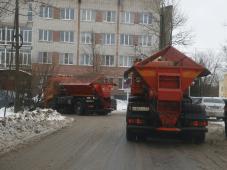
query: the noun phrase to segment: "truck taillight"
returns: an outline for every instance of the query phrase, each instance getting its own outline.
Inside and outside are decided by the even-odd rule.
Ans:
[[[143,119],[139,118],[128,118],[127,121],[128,124],[131,125],[143,125],[144,123]]]
[[[197,127],[204,127],[208,125],[208,122],[206,121],[193,121],[192,124],[192,126]]]

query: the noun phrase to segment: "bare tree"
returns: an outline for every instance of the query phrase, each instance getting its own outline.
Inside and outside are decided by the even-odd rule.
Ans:
[[[41,5],[45,6],[50,6],[54,7],[53,4],[52,0],[46,1],[48,0],[19,0],[20,7],[19,15],[24,16],[28,16],[28,10],[29,8],[27,4],[30,2],[32,3],[32,15],[39,15],[39,8]],[[15,11],[15,0],[1,0],[0,5],[0,23],[3,19],[4,20],[5,17],[14,15]]]
[[[49,77],[52,76],[54,71],[55,67],[54,65],[41,65],[37,64],[39,65],[33,65],[32,72],[32,80],[31,84],[32,96],[36,97],[35,98],[34,103],[34,107],[36,107],[43,103],[43,99],[44,91],[47,86],[48,80]]]
[[[194,86],[192,87],[192,91],[194,90],[195,93],[198,93],[194,95],[209,96],[216,96],[218,95],[218,91],[219,75],[218,73],[221,66],[220,62],[222,58],[220,57],[212,51],[207,51],[209,52],[195,52],[194,56],[194,60],[198,63],[202,65],[208,69],[211,73],[210,75],[196,80]]]
[[[89,64],[91,64],[93,69],[92,71],[97,73],[100,72],[101,72],[102,56],[102,52],[100,44],[101,44],[101,34],[98,34],[93,31],[90,32],[90,36],[89,39],[90,43],[88,46],[87,44],[85,48],[83,48],[83,52],[87,55],[90,55],[91,63]]]
[[[187,21],[187,17],[184,14],[179,8],[179,3],[174,0],[154,0],[154,3],[151,5],[154,7],[153,9],[156,15],[153,16],[153,23],[155,24],[149,25],[144,25],[145,31],[146,32],[151,35],[158,36],[158,37],[163,35],[160,35],[160,24],[163,13],[167,12],[164,10],[168,10],[168,7],[171,7],[168,12],[166,18],[169,17],[168,19],[165,19],[166,23],[165,22],[166,26],[168,24],[167,28],[164,30],[164,34],[166,35],[170,34],[171,38],[171,44],[180,46],[184,46],[192,44],[193,37],[192,30],[191,30],[184,28],[185,25]],[[172,11],[172,14],[169,12]]]

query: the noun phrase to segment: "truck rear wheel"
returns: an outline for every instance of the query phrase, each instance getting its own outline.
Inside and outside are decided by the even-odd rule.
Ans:
[[[183,136],[181,136],[184,142],[189,143],[201,144],[205,142],[205,132],[186,132],[181,135]]]
[[[136,135],[127,128],[126,129],[126,137],[127,141],[135,141],[136,139]]]
[[[193,133],[193,140],[195,144],[201,144],[205,142],[205,132],[196,132],[198,133]]]
[[[227,138],[227,120],[226,116],[224,120],[225,128],[225,135]]]

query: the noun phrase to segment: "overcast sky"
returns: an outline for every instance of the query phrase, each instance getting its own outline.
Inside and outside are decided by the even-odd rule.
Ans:
[[[202,50],[210,49],[215,50],[220,49],[224,42],[227,42],[227,0],[179,0],[180,2],[180,8],[182,11],[187,17],[188,18],[187,27],[188,28],[193,30],[195,36],[194,40],[194,44],[186,49],[186,51]]]

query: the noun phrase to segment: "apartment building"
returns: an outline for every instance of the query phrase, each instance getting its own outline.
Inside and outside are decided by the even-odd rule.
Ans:
[[[225,72],[223,79],[222,78],[219,82],[219,97],[222,97],[227,98],[227,75]]]
[[[52,65],[54,68],[53,74],[76,75],[91,72],[98,72],[108,77],[108,81],[112,81],[118,85],[115,91],[115,95],[121,95],[128,87],[123,78],[123,72],[132,65],[135,58],[143,58],[151,55],[154,51],[158,49],[158,27],[157,0],[142,0],[138,1],[134,0],[57,0],[46,1],[46,3],[38,4],[34,1],[30,0],[23,4],[23,13],[28,14],[20,16],[20,28],[24,43],[21,49],[21,55],[20,60],[22,66]],[[1,58],[0,63],[0,67],[7,67],[15,62],[14,59],[10,61],[10,57],[14,58],[14,53],[11,49],[13,30],[13,17],[11,16],[4,19],[0,24],[0,54]]]

